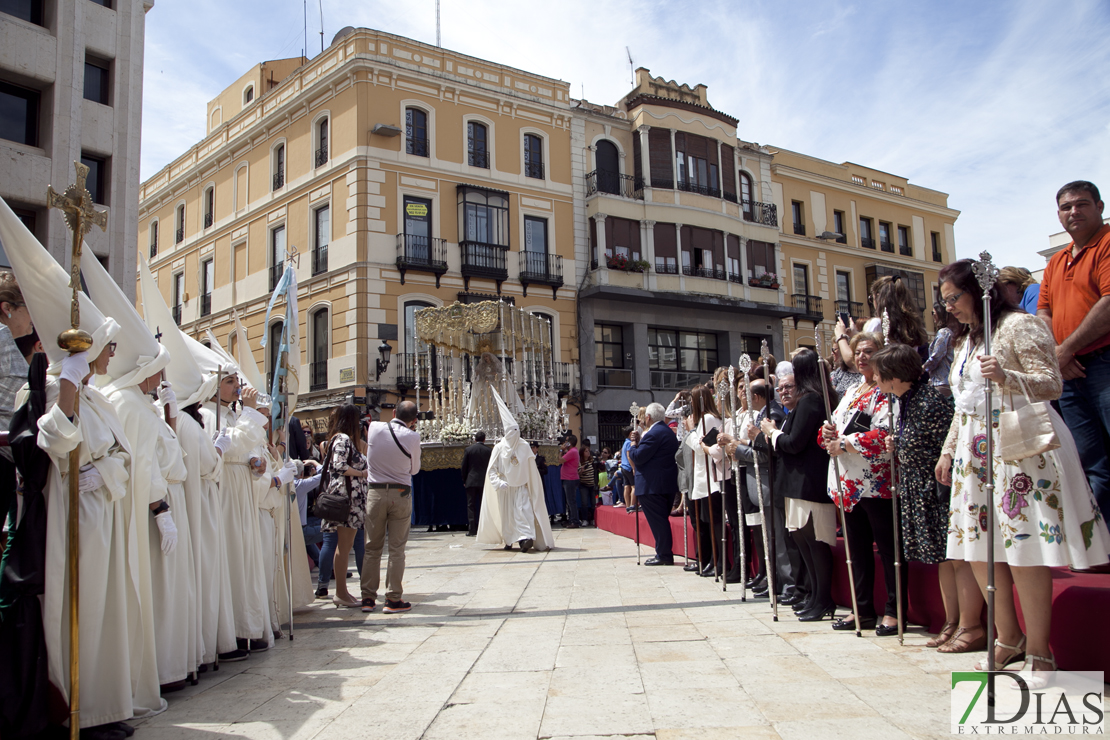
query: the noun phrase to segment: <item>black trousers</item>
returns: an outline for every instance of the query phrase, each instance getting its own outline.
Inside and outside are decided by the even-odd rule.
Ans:
[[[699,563],[702,569],[709,565],[713,562],[713,553],[719,549],[723,524],[722,517],[722,495],[718,493],[712,493],[706,498],[695,501],[697,514],[700,525],[695,521],[695,531],[698,537],[697,550]],[[718,551],[716,560],[719,564],[721,555]],[[710,516],[712,508],[712,527]]]
[[[466,487],[468,527],[468,532],[473,535],[477,533],[483,496],[483,487]]]
[[[658,494],[651,494],[638,497],[638,502],[641,506],[655,542],[656,557],[663,562],[673,562],[673,549],[672,535],[669,518],[672,501],[671,496]]]
[[[726,539],[725,553],[723,557],[724,571],[739,574],[741,565],[740,560],[739,538],[747,536],[746,529],[739,514],[739,502],[735,478],[730,478],[723,483],[723,504],[726,518],[731,535]],[[747,566],[750,572],[753,555],[750,543],[745,541]],[[719,553],[718,562],[722,562],[722,557]],[[747,578],[749,574],[745,573],[742,577]],[[720,549],[720,539],[717,545]]]
[[[811,516],[804,527],[791,533],[793,539],[797,545],[807,571],[810,603],[814,606],[830,606],[834,603],[831,594],[831,587],[833,567],[833,556],[829,545],[816,539]]]
[[[857,604],[861,621],[876,617],[874,598],[875,565],[873,553],[877,545],[886,585],[887,597],[883,612],[885,616],[897,617],[897,595],[894,562],[895,558],[894,539],[893,505],[891,499],[862,498],[847,516],[847,540],[852,552],[853,566]],[[903,610],[905,616],[908,566],[901,567]]]
[[[776,568],[775,575],[775,587],[778,595],[789,596],[797,592],[804,596],[810,594],[811,588],[808,578],[806,561],[796,540],[787,530],[785,524],[785,499],[780,494],[773,497],[774,544]]]

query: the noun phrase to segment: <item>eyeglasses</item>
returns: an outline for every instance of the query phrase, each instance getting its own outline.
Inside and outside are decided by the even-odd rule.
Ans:
[[[947,307],[953,307],[957,302],[967,291],[961,291],[946,297],[942,297],[941,300]]]

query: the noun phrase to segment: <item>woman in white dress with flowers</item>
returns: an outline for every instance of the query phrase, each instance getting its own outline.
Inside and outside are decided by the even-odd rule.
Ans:
[[[995,611],[997,634],[995,658],[998,669],[1023,660],[1035,671],[1056,669],[1049,647],[1052,599],[1051,567],[1071,566],[1080,569],[1107,562],[1110,536],[1086,480],[1072,437],[1060,416],[1050,410],[1060,448],[1019,461],[1003,461],[998,455],[1000,444],[997,420],[994,424]],[[964,259],[944,268],[940,274],[942,301],[961,324],[950,379],[956,411],[935,473],[939,482],[952,485],[947,557],[969,561],[985,594],[987,579],[986,429],[985,378],[995,381],[994,418],[1004,403],[1008,409],[1059,397],[1063,385],[1051,334],[1042,320],[1025,313],[1008,301],[996,287],[992,289],[992,355],[984,354],[982,319],[982,291],[972,271],[973,261]],[[1028,633],[1023,635],[1017,621],[1012,586],[1016,585]]]

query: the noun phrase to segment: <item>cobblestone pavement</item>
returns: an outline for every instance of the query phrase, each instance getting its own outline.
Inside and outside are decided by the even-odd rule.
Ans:
[[[741,602],[739,586],[722,593],[719,585],[676,567],[637,567],[633,542],[597,529],[556,530],[556,550],[526,554],[477,545],[462,533],[412,533],[404,592],[414,609],[404,615],[364,614],[319,601],[297,615],[294,641],[280,640],[273,650],[203,675],[199,685],[168,696],[170,709],[138,726],[137,740],[247,737],[261,740],[457,738],[523,738],[604,737],[715,740],[719,738],[878,738],[882,740],[949,736],[949,671],[969,669],[980,655],[942,655],[923,646],[928,636],[915,629],[901,648],[895,639],[831,631],[829,621],[800,624],[785,607],[775,623],[766,599]],[[349,584],[357,595],[357,575]]]

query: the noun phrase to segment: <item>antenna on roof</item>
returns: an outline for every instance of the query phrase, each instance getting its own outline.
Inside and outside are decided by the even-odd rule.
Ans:
[[[304,33],[304,45],[302,49],[302,62],[307,59],[307,0],[303,0]]]
[[[628,46],[626,46],[626,52],[628,59],[630,67],[630,84],[635,84],[634,69],[634,64],[632,56],[630,50]]]
[[[440,12],[440,0],[436,0],[435,6],[436,18],[436,46],[441,48],[441,35]]]
[[[321,50],[322,54],[324,50],[324,25],[322,5],[322,0],[319,0],[320,24]]]

